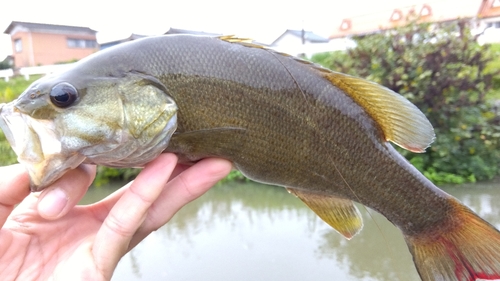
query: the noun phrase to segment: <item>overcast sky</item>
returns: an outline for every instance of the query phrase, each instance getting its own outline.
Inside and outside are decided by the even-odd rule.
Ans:
[[[161,1],[147,0],[125,1],[88,0],[82,1],[62,0],[11,0],[0,3],[0,28],[2,32],[0,39],[0,59],[11,53],[10,36],[2,34],[12,21],[19,21],[86,26],[98,31],[98,41],[103,41],[123,38],[133,33],[149,35],[161,34],[167,31],[170,27],[228,34],[249,37],[265,42],[274,39],[287,29],[302,29],[311,30],[326,37],[338,26],[343,18],[382,9],[391,9],[395,6],[422,2],[422,0],[294,0],[283,1],[279,0],[207,0],[165,0]]]

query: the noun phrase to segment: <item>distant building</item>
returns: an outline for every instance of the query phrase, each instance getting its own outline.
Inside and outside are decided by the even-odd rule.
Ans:
[[[13,21],[3,33],[11,35],[13,51],[14,63],[15,68],[43,65],[48,65],[60,63],[82,59],[98,50],[98,45],[96,39],[96,31],[86,27],[47,24],[24,22]]]
[[[329,37],[330,39],[341,38],[348,36],[369,34],[384,30],[390,29],[407,24],[409,19],[417,19],[423,22],[447,22],[454,21],[458,19],[470,19],[474,24],[474,33],[479,34],[492,26],[492,30],[496,28],[500,31],[500,0],[470,0],[464,1],[448,0],[436,1],[414,0],[419,3],[402,7],[390,7],[370,13],[345,18],[339,21],[337,26]],[[500,42],[500,36],[491,36],[496,42]]]
[[[482,4],[479,10],[478,15],[479,22],[478,29],[480,36],[478,39],[480,43],[489,43],[500,42],[500,0],[483,0]]]
[[[132,34],[129,37],[121,39],[103,43],[100,44],[100,48],[101,50],[123,43],[136,40],[142,38],[147,37],[146,35]]]
[[[273,42],[268,45],[268,47],[277,51],[296,56],[309,56],[316,53],[345,49],[345,44],[336,44],[336,42],[332,42],[327,38],[321,36],[311,31],[301,30],[294,30],[288,29],[277,37]]]
[[[3,69],[5,69],[12,68],[14,64],[14,59],[12,55],[8,55],[1,61],[0,62],[0,70]]]
[[[328,43],[329,39],[316,34],[310,31],[302,30],[292,30],[288,29],[283,33],[275,40],[271,44],[271,46],[277,46],[291,44],[305,44],[324,43]]]
[[[193,35],[212,36],[220,36],[223,34],[217,33],[212,33],[200,31],[191,30],[175,28],[170,28],[167,32],[163,33],[166,35],[171,34],[169,35],[176,34],[184,34]]]

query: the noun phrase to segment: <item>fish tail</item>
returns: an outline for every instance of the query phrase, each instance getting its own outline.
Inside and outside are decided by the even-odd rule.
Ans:
[[[449,219],[449,223],[429,234],[412,236],[404,236],[411,253],[418,272],[423,281],[473,281],[477,279],[483,279],[487,280],[500,279],[500,232],[465,206],[457,201],[452,203],[456,206],[455,214]]]

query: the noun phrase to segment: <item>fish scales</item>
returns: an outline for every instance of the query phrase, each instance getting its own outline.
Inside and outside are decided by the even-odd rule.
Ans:
[[[233,147],[225,147],[214,153],[211,146],[204,146],[205,150],[191,156],[192,160],[213,156],[231,159],[244,174],[257,181],[339,196],[351,199],[376,209],[407,233],[417,233],[431,225],[439,225],[445,213],[452,209],[446,203],[446,195],[436,197],[440,192],[382,139],[380,129],[366,112],[348,96],[317,73],[316,67],[267,50],[226,43],[215,38],[205,38],[202,44],[199,38],[185,37],[165,46],[160,37],[157,42],[150,42],[140,47],[142,56],[126,59],[137,69],[140,60],[144,65],[142,70],[160,78],[179,107],[178,128],[167,150],[182,154],[190,152],[182,150],[182,133],[215,128],[242,128],[245,132],[236,131],[230,136],[234,140],[226,143]],[[158,49],[165,49],[167,54],[158,56]],[[132,52],[123,48],[124,56]],[[437,207],[429,210],[429,204]]]
[[[500,235],[497,230],[449,195],[437,188],[394,149],[388,140],[412,151],[423,152],[433,139],[432,126],[421,112],[404,98],[387,89],[368,81],[327,70],[307,62],[231,37],[161,36],[138,40],[99,52],[79,62],[69,71],[37,81],[12,104],[3,107],[0,123],[20,159],[24,160],[7,122],[17,111],[30,116],[26,120],[35,123],[37,119],[52,120],[65,134],[73,136],[72,143],[78,144],[78,138],[86,140],[84,148],[72,152],[83,155],[70,165],[86,162],[120,167],[144,164],[162,150],[178,154],[183,161],[195,161],[208,157],[220,157],[228,159],[249,178],[260,182],[283,186],[303,201],[324,220],[347,238],[354,236],[363,226],[353,200],[381,213],[402,231],[422,280],[467,280],[500,278]],[[86,136],[92,129],[77,129],[84,123],[68,124],[68,118],[102,116],[94,108],[107,110],[107,117],[95,118],[96,131],[105,126],[119,132],[93,145],[87,144],[97,138]],[[58,107],[51,104],[48,95],[57,95],[56,84],[75,89],[69,91],[77,96],[74,102]],[[70,153],[43,158],[43,151],[29,155],[37,155],[48,163],[62,161]],[[44,178],[44,172],[29,172],[32,179]]]

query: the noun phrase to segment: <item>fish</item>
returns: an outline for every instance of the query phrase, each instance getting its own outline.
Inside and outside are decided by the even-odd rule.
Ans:
[[[258,182],[281,186],[300,199],[322,219],[349,240],[362,229],[363,223],[354,201],[381,213],[401,231],[422,281],[500,279],[500,232],[456,199],[435,186],[402,156],[390,142],[416,153],[423,153],[435,138],[433,127],[423,113],[404,97],[376,83],[330,70],[298,58],[271,50],[245,39],[229,36],[164,35],[144,38],[105,49],[77,62],[67,71],[43,77],[27,88],[15,101],[1,105],[0,125],[19,160],[29,172],[32,191],[41,191],[70,169],[86,163],[116,167],[140,167],[164,152],[176,153],[182,162],[193,163],[207,157],[226,158],[248,178]]]

